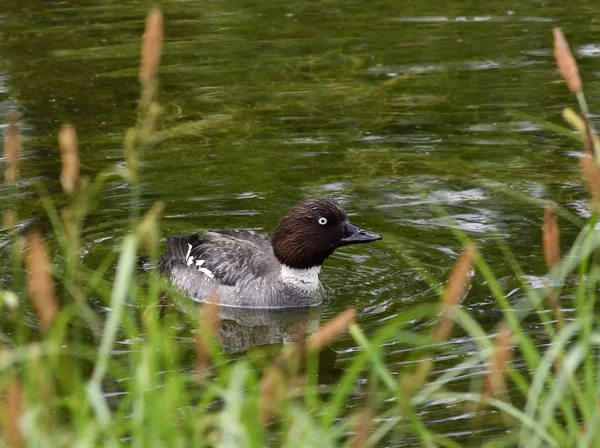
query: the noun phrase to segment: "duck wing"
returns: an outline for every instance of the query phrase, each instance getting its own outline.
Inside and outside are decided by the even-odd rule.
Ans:
[[[189,268],[202,272],[219,284],[234,286],[242,279],[246,279],[250,276],[260,276],[277,268],[279,264],[274,256],[269,237],[253,231],[243,230],[213,230],[197,234],[182,236],[175,236],[167,238],[167,250],[160,261],[159,267],[162,273],[170,273],[174,266],[184,264]]]

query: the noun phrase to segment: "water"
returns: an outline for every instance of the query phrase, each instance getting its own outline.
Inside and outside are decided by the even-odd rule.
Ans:
[[[192,0],[168,3],[164,6],[166,37],[161,74],[162,126],[167,127],[215,115],[226,115],[221,126],[163,142],[143,159],[143,202],[148,206],[158,199],[166,203],[163,234],[182,234],[206,228],[251,228],[270,232],[287,208],[305,198],[323,196],[341,197],[355,223],[383,234],[383,241],[338,251],[322,269],[322,280],[334,293],[319,317],[323,321],[350,305],[359,308],[358,322],[368,335],[401,310],[415,303],[437,303],[437,294],[397,253],[402,251],[423,262],[441,286],[461,247],[431,204],[440,204],[475,242],[514,301],[525,295],[495,241],[499,235],[508,243],[532,284],[544,274],[540,229],[543,212],[539,205],[519,200],[501,190],[520,192],[540,202],[554,201],[585,218],[587,195],[576,164],[581,148],[563,136],[545,130],[527,116],[559,123],[562,107],[576,105],[555,70],[551,49],[551,29],[562,26],[577,56],[592,110],[600,110],[596,95],[600,80],[598,25],[589,19],[600,14],[600,6],[589,2],[574,7],[559,1],[515,1],[449,4],[445,2],[351,1],[224,2]],[[0,115],[18,109],[26,141],[21,173],[24,199],[18,215],[29,222],[44,216],[35,187],[41,181],[57,201],[61,201],[56,133],[60,124],[71,121],[79,131],[83,172],[91,175],[122,161],[122,132],[135,122],[139,45],[147,6],[131,1],[106,1],[96,6],[73,1],[51,3],[31,0],[2,3],[4,36],[0,48]],[[84,263],[95,264],[118,239],[127,225],[128,189],[115,181],[107,186],[98,208],[86,225]],[[491,333],[502,317],[497,304],[478,276],[463,306]],[[425,420],[447,434],[470,434],[463,425],[472,415],[456,413],[449,403],[432,403],[423,410]],[[460,330],[448,344],[448,356],[438,366],[448,366],[477,348]],[[353,357],[354,341],[346,334],[336,346],[338,368]],[[397,342],[389,345],[389,363],[399,365],[408,359],[408,348]],[[573,240],[577,227],[562,218],[562,241],[566,246]],[[414,322],[414,329],[427,329],[436,322]],[[0,255],[5,251],[6,234],[0,233]]]

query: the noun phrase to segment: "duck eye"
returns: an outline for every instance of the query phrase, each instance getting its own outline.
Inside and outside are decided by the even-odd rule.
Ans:
[[[327,220],[325,217],[321,217],[318,219],[318,223],[321,225],[326,225],[328,221]]]

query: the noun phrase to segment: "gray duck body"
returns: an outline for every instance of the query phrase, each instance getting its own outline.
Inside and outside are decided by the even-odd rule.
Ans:
[[[315,306],[322,303],[326,295],[318,276],[322,264],[338,247],[373,241],[381,238],[378,234],[361,229],[351,224],[343,207],[335,199],[312,199],[296,205],[280,220],[271,238],[264,234],[249,230],[213,230],[191,235],[167,237],[167,251],[161,258],[159,267],[161,272],[169,276],[172,283],[193,300],[199,302],[217,302],[221,306],[260,309],[284,309]]]

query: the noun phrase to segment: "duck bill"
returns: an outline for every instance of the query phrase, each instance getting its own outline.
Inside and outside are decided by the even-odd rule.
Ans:
[[[381,235],[377,234],[377,233],[362,229],[349,222],[348,221],[344,227],[344,236],[340,242],[342,246],[355,244],[366,243],[382,239]]]

